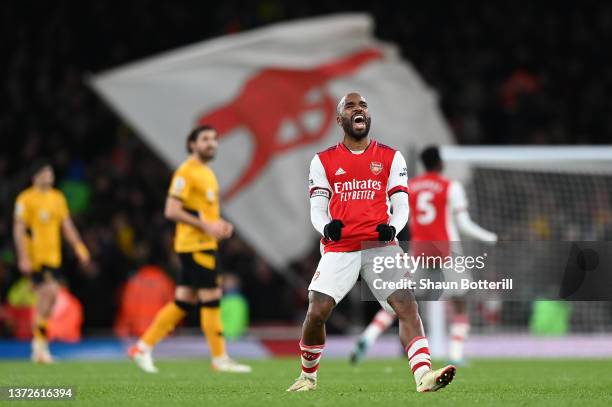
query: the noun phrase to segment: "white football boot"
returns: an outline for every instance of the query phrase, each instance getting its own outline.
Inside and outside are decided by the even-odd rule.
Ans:
[[[241,373],[249,373],[253,370],[250,366],[238,363],[225,354],[224,356],[218,357],[212,359],[212,368],[216,371],[222,372]]]
[[[54,363],[54,360],[50,353],[48,346],[48,342],[45,340],[37,339],[33,339],[31,346],[32,347],[31,360],[36,363],[43,364],[50,364]]]
[[[449,365],[445,367],[437,370],[431,370],[425,373],[421,379],[420,383],[417,385],[416,390],[419,392],[434,392],[445,387],[451,383],[456,373],[456,369],[454,365]]]
[[[295,381],[292,386],[287,389],[287,392],[297,392],[312,391],[316,390],[317,386],[317,377],[311,377],[301,374]]]
[[[147,373],[157,373],[158,371],[154,364],[151,350],[142,349],[137,343],[129,348],[128,353],[129,357],[134,360],[137,366],[142,370]]]

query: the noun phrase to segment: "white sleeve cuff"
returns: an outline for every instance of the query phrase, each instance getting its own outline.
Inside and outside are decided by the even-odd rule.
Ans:
[[[396,193],[391,196],[390,199],[393,210],[393,212],[390,219],[389,224],[394,227],[397,233],[405,227],[407,223],[409,214],[408,194],[399,192],[401,193]]]
[[[312,196],[310,199],[311,210],[310,213],[311,217],[311,221],[315,229],[322,235],[324,235],[324,228],[331,220],[328,214],[328,209],[329,199],[324,196]]]

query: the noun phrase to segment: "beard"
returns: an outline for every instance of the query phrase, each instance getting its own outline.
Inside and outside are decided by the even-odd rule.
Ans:
[[[345,133],[355,140],[360,140],[368,136],[371,124],[371,117],[367,117],[365,120],[365,127],[360,130],[355,130],[353,126],[353,121],[352,117],[342,117],[342,127]]]
[[[216,153],[216,149],[208,149],[201,151],[197,151],[198,158],[202,161],[204,162],[208,162],[214,159]]]

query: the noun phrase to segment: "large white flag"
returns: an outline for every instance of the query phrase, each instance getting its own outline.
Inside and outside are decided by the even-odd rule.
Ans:
[[[175,167],[185,158],[185,138],[190,128],[199,123],[213,124],[218,130],[220,141],[219,153],[212,165],[219,179],[223,200],[222,210],[254,248],[274,265],[280,266],[311,248],[316,234],[309,221],[308,170],[312,155],[340,141],[342,132],[335,122],[335,106],[340,97],[349,91],[358,91],[367,98],[372,116],[371,136],[398,149],[429,143],[451,144],[451,137],[439,111],[435,95],[420,78],[411,65],[401,60],[395,47],[374,39],[372,18],[364,14],[342,14],[326,17],[290,22],[199,43],[100,74],[93,78],[92,85],[113,108],[134,127],[162,157]]]

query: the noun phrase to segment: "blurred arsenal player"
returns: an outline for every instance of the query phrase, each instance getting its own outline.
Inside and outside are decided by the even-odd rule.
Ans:
[[[373,250],[378,254],[391,257],[403,252],[396,243],[395,235],[408,221],[407,177],[406,164],[401,153],[368,137],[371,121],[366,99],[357,93],[349,93],[340,100],[337,107],[337,123],[344,131],[343,141],[316,155],[311,162],[309,182],[310,186],[311,218],[314,227],[322,236],[323,254],[309,287],[309,305],[303,328],[300,344],[302,368],[301,374],[287,391],[308,391],[316,389],[318,368],[325,342],[325,324],[333,309],[352,288],[361,274],[363,281],[373,288],[375,279],[381,277],[372,271],[372,263],[368,261],[368,250]],[[436,391],[451,382],[455,373],[454,365],[433,371],[426,338],[413,294],[407,289],[382,289],[374,291],[381,305],[398,316],[400,340],[405,348],[419,392]],[[363,243],[372,241],[382,242],[377,248],[363,249]],[[400,270],[390,270],[392,280],[399,276]],[[389,215],[391,205],[394,214]]]
[[[422,151],[421,160],[426,172],[409,180],[410,197],[409,202],[411,216],[409,224],[411,239],[411,249],[414,255],[424,252],[429,255],[437,255],[446,256],[451,254],[451,244],[457,251],[460,238],[459,232],[475,240],[494,244],[498,238],[496,234],[484,229],[472,221],[468,212],[468,203],[463,185],[459,182],[450,180],[442,175],[443,165],[438,146],[429,146]],[[450,325],[450,338],[448,354],[451,364],[464,364],[464,343],[469,333],[470,327],[464,296],[468,291],[459,289],[446,291],[441,299],[449,299],[454,307]],[[382,309],[375,316],[372,321],[360,336],[351,355],[351,363],[358,363],[365,355],[368,349],[376,340],[394,321],[394,316]],[[470,277],[468,273],[462,274],[450,269],[436,270],[441,272],[447,282]]]

